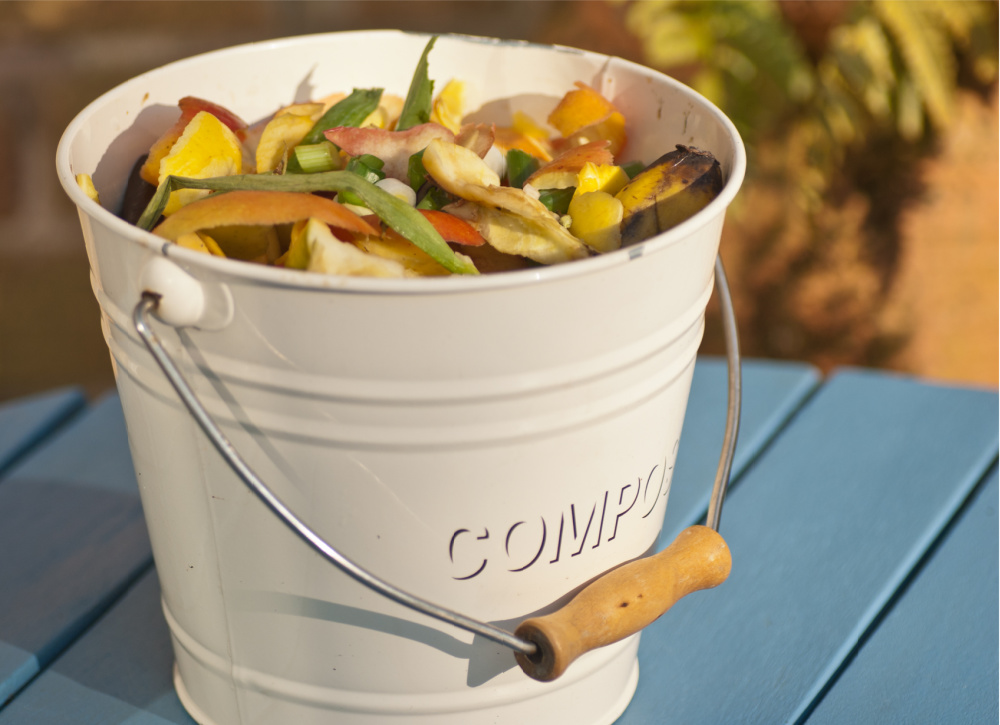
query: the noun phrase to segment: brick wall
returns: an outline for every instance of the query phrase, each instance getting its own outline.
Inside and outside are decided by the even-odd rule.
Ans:
[[[62,131],[76,113],[101,93],[142,72],[186,56],[249,41],[324,31],[390,27],[433,32],[455,32],[569,44],[628,56],[633,51],[630,39],[615,25],[616,11],[603,3],[527,0],[519,2],[273,2],[53,2],[0,2],[0,260],[0,400],[67,384],[82,385],[92,396],[114,385],[74,206],[66,199],[54,173],[55,149]]]
[[[62,192],[54,172],[55,148],[62,131],[77,112],[103,92],[140,73],[179,58],[243,42],[323,31],[394,27],[411,30],[466,33],[566,44],[642,61],[634,39],[622,28],[622,3],[591,0],[475,0],[459,2],[356,0],[293,2],[258,0],[251,2],[125,2],[44,0],[32,2],[0,2],[0,401],[62,385],[80,385],[92,396],[111,388],[113,382],[75,209]],[[938,158],[926,167],[927,198],[906,216],[907,242],[894,295],[897,304],[915,321],[911,342],[889,366],[934,377],[997,384],[997,215],[997,106],[995,89],[990,104],[969,104]],[[921,243],[921,230],[938,229],[954,243]],[[950,178],[973,180],[956,186]],[[729,224],[727,234],[739,231]]]

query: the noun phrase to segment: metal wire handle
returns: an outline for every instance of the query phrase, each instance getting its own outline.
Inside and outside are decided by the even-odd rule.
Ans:
[[[339,552],[292,512],[255,474],[206,411],[151,327],[150,316],[159,306],[160,295],[146,290],[133,311],[133,323],[140,337],[193,417],[218,451],[248,488],[297,535],[339,569],[360,583],[400,604],[495,642],[530,657],[538,650],[535,644],[497,626],[471,618],[409,593],[374,575]],[[715,265],[716,282],[719,289],[726,343],[729,385],[726,429],[721,454],[705,525],[717,531],[723,502],[728,483],[738,431],[741,400],[740,357],[735,317],[721,258],[717,257]]]

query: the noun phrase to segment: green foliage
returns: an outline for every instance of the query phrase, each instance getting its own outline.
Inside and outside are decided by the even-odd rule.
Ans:
[[[817,204],[835,170],[843,163],[845,152],[870,137],[890,134],[912,144],[947,128],[952,118],[960,57],[967,59],[978,83],[993,83],[997,75],[996,2],[955,0],[875,0],[841,3],[842,17],[827,29],[824,48],[810,48],[778,2],[764,0],[709,2],[675,0],[651,0],[629,4],[626,16],[627,27],[641,40],[648,63],[669,71],[679,70],[693,87],[725,110],[746,140],[752,158],[757,142],[783,138],[794,151],[790,160],[806,204]]]
[[[935,152],[937,140],[950,129],[961,88],[984,92],[997,82],[998,3],[987,0],[828,0],[822,3],[799,0],[642,0],[624,4],[626,28],[640,40],[645,62],[686,82],[720,107],[734,121],[747,147],[748,167],[744,189],[730,210],[738,245],[727,245],[727,262],[739,276],[735,297],[747,354],[810,360],[824,368],[834,364],[876,364],[897,347],[906,334],[890,314],[885,315],[902,242],[899,220],[903,210],[921,191],[919,160]]]

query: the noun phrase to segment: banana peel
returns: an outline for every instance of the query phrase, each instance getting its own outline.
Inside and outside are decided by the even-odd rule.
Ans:
[[[435,139],[428,144],[423,156],[423,163],[429,175],[447,191],[470,204],[450,204],[445,210],[467,221],[492,245],[500,251],[527,257],[542,264],[551,264],[589,257],[589,249],[568,231],[541,202],[525,194],[523,190],[501,185],[498,175],[472,151],[458,145]]]
[[[589,254],[588,248],[556,221],[543,224],[539,222],[539,218],[530,218],[511,211],[483,204],[462,200],[444,207],[447,212],[467,221],[485,238],[491,247],[502,253],[528,259],[546,265],[556,264],[586,258]]]
[[[393,261],[401,265],[406,271],[407,276],[447,276],[452,274],[427,254],[407,240],[393,233],[390,229],[383,237],[368,237],[360,238],[354,243],[360,250],[374,256]]]
[[[675,149],[658,159],[637,175],[614,196],[623,203],[623,215],[620,227],[622,246],[627,246],[649,238],[676,226],[702,209],[720,193],[723,185],[721,167],[717,159],[709,152],[678,144]]]

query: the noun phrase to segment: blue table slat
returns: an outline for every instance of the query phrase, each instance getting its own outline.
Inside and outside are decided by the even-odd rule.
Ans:
[[[824,709],[840,707],[838,687],[851,697],[851,665],[868,666],[871,677],[881,677],[884,659],[863,660],[898,646],[893,639],[880,643],[881,630],[911,609],[923,611],[920,628],[934,629],[921,600],[930,589],[947,609],[936,567],[958,570],[950,548],[996,547],[996,501],[992,494],[993,525],[969,525],[986,494],[949,525],[997,457],[997,396],[994,392],[951,389],[856,370],[839,374],[815,390],[817,378],[811,367],[753,363],[745,368],[745,406],[735,470],[741,472],[722,516],[722,531],[734,553],[734,573],[720,589],[690,595],[644,632],[640,649],[640,687],[618,725],[682,723],[776,723],[823,717]],[[173,659],[151,569],[116,604],[0,712],[0,725],[44,725],[72,722],[132,725],[193,725],[174,694],[169,673]],[[665,539],[702,515],[718,458],[725,412],[725,362],[700,360],[670,498]],[[993,551],[993,610],[979,615],[974,607],[953,621],[950,634],[934,632],[941,653],[953,657],[974,649],[978,660],[996,655],[996,631],[983,637],[976,617],[996,615],[996,559]],[[74,445],[125,438],[113,414]],[[868,722],[861,710],[831,710],[833,722]],[[939,677],[933,657],[914,654],[926,669],[922,679],[933,684]],[[83,470],[82,479],[94,478],[93,470]],[[943,538],[929,559],[925,552]],[[918,577],[910,573],[924,561]]]
[[[138,495],[138,489],[127,439],[125,424],[120,402],[117,394],[108,394],[87,409],[85,420],[74,420],[73,424],[57,431],[55,435],[46,441],[46,451],[20,460],[8,473],[8,477],[41,478]]]
[[[640,644],[640,681],[636,696],[619,721],[621,725],[656,723],[793,723],[806,713],[821,690],[852,653],[853,648],[997,456],[997,396],[994,392],[940,388],[908,379],[849,370],[832,377],[796,416],[793,422],[751,467],[728,499],[720,527],[733,553],[733,572],[719,589],[691,594],[645,631]]]
[[[684,528],[704,520],[717,470],[725,431],[728,391],[728,370],[724,358],[698,357],[669,496],[664,526],[657,548],[661,549],[669,545]],[[732,464],[730,486],[734,488],[749,462],[755,458],[815,389],[821,377],[814,367],[801,363],[755,361],[743,365],[742,398],[739,434]]]
[[[54,391],[6,402],[0,405],[0,476],[4,473],[15,461],[47,436],[58,426],[75,413],[82,409],[86,401],[82,391],[77,388],[63,388]]]
[[[892,608],[851,664],[821,701],[807,721],[808,725],[874,722],[895,725],[954,722],[966,725],[995,725],[998,721],[998,637],[998,568],[998,474],[995,465],[956,525]],[[933,673],[925,671],[928,660],[935,665]]]
[[[15,465],[0,486],[0,705],[6,701],[99,617],[130,581],[151,564],[151,553],[117,397],[110,396],[95,407],[81,414]]]
[[[160,608],[160,592],[155,572],[150,569],[84,637],[0,712],[1,725],[66,725],[70,723],[89,723],[105,725],[196,725],[184,709],[172,688],[171,674],[173,659],[168,630]]]

